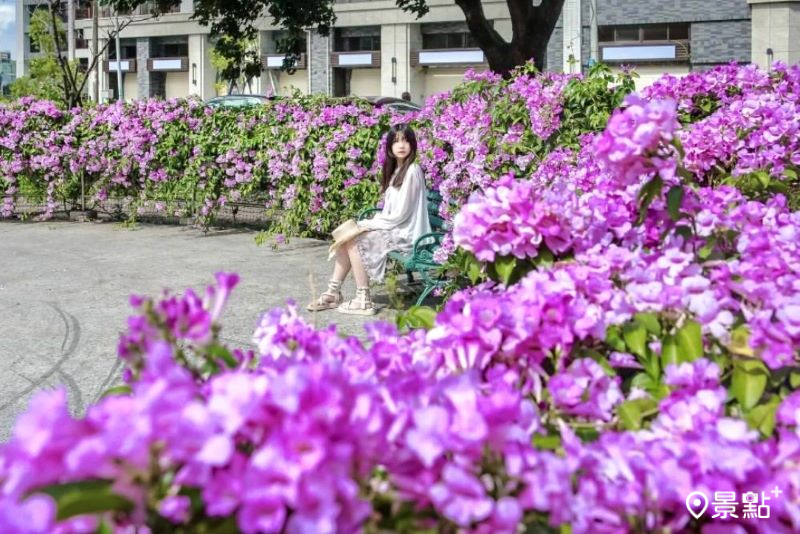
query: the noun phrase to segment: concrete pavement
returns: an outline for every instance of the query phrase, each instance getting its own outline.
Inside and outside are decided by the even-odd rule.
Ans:
[[[104,390],[119,381],[120,363],[116,356],[116,343],[131,310],[127,301],[130,294],[157,296],[165,287],[180,292],[189,287],[201,291],[214,280],[214,271],[236,271],[242,278],[231,299],[223,320],[223,338],[233,346],[248,346],[260,312],[283,305],[290,298],[305,306],[311,295],[310,273],[322,291],[333,267],[327,260],[327,242],[299,238],[277,250],[254,244],[255,231],[241,229],[213,230],[208,233],[186,226],[139,225],[131,230],[111,222],[0,222],[0,441],[6,441],[17,415],[24,410],[34,391],[63,385],[67,388],[71,411],[80,415]],[[307,315],[321,327],[334,321],[345,334],[362,335],[364,321],[393,320],[396,311],[389,307],[389,297],[380,289],[374,297],[382,308],[378,317],[369,318],[347,316],[331,311]],[[353,296],[354,288],[351,277],[345,285],[345,297]]]

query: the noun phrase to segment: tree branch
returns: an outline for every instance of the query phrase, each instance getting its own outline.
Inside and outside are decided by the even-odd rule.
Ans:
[[[58,20],[56,16],[56,9],[59,4],[58,0],[50,0],[48,3],[48,9],[51,21],[50,28],[53,39],[53,45],[55,48],[56,61],[59,66],[62,76],[62,94],[65,105],[69,106],[71,98],[71,89],[73,86],[73,82],[68,64],[62,54],[61,42],[59,32]]]
[[[557,22],[563,8],[564,0],[542,0],[541,4],[533,9],[529,24],[533,27],[540,28],[544,28],[547,30],[546,37],[548,41]]]
[[[507,0],[507,4],[511,20],[512,30],[512,43],[517,43],[525,39],[529,30],[530,19],[533,7],[532,0]],[[545,2],[548,0],[542,0]]]
[[[494,49],[507,44],[486,18],[480,0],[455,0],[455,2],[461,9],[465,16],[468,28],[480,47],[486,52],[490,49]]]
[[[87,70],[79,89],[77,93],[81,94],[83,91],[89,78],[89,75],[96,66],[99,59],[103,55],[110,45],[112,39],[116,37],[116,35],[124,30],[124,29],[135,21],[131,18],[120,24],[116,31],[110,31],[106,30],[106,43],[97,51],[92,52],[92,60]],[[136,21],[145,21],[155,18],[155,16],[145,17]]]

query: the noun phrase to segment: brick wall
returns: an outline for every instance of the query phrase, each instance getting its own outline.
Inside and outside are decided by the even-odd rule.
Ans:
[[[727,20],[750,19],[750,10],[747,0],[677,0],[667,1],[645,0],[597,0],[599,25],[617,25],[674,22],[714,21]]]
[[[749,19],[744,21],[702,22],[691,24],[691,59],[693,65],[726,63],[732,60],[739,62],[751,62],[751,27]]]

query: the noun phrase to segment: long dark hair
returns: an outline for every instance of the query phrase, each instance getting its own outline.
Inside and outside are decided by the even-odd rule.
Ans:
[[[391,128],[387,135],[385,150],[385,162],[384,160],[381,182],[381,193],[385,192],[390,186],[400,187],[411,164],[416,160],[417,150],[417,141],[414,131],[407,125],[396,125]],[[392,147],[399,133],[409,144],[410,148],[410,152],[398,170],[398,162],[392,152]],[[392,178],[397,169],[397,173],[393,181]]]

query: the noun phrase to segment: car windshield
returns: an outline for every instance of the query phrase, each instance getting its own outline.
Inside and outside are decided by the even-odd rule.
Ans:
[[[262,104],[265,101],[261,98],[255,97],[229,95],[227,96],[215,98],[208,101],[208,105],[212,107],[243,107]]]

